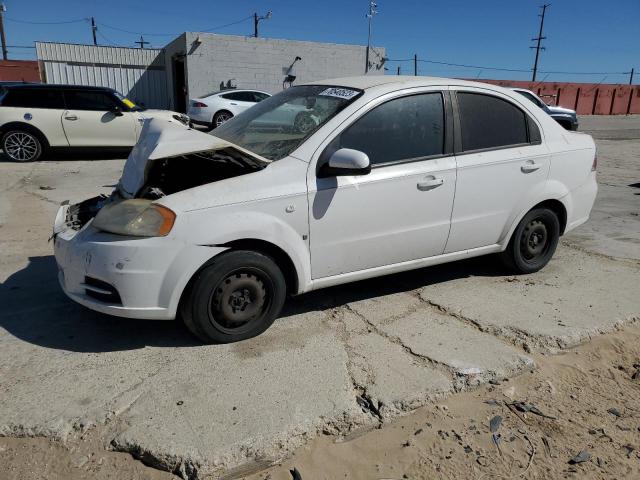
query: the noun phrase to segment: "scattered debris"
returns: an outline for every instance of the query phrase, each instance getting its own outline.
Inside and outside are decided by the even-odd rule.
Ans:
[[[621,447],[627,450],[627,458],[631,458],[631,454],[635,451],[635,447],[633,445],[629,444],[628,444]]]
[[[549,441],[549,439],[543,435],[542,440],[545,450],[546,455],[550,458],[552,458],[551,449]]]
[[[291,477],[292,475],[292,480],[302,480],[302,478],[300,472],[295,467],[290,471]]]
[[[517,410],[524,413],[528,413],[529,412],[536,415],[549,419],[556,420],[557,418],[553,416],[547,415],[545,414],[534,405],[523,402],[514,402],[510,404]]]
[[[406,448],[407,447],[411,446],[411,444],[410,440],[408,440],[402,443],[402,447]]]
[[[418,434],[422,433],[423,429],[421,428],[417,429],[414,433],[414,435],[418,435]]]
[[[569,460],[568,464],[578,464],[586,462],[590,460],[591,459],[591,455],[588,451],[584,450],[579,452],[579,453]]]
[[[490,400],[486,400],[482,403],[484,403],[488,405],[496,406],[500,406],[501,404],[497,400],[493,399],[488,399]]]
[[[620,418],[622,415],[618,409],[614,407],[607,409],[607,412],[615,416],[616,417]]]
[[[469,445],[465,445],[467,446],[464,446],[464,451],[467,455],[468,454],[473,452],[473,450]]]
[[[38,189],[43,190],[55,190],[55,188],[47,185],[43,185],[38,187],[40,188]]]
[[[180,400],[181,401],[177,401],[176,404],[176,405],[180,406],[184,404],[184,401]]]
[[[494,433],[498,431],[502,422],[502,417],[499,415],[495,415],[490,421],[490,429],[491,433]]]
[[[356,397],[356,401],[361,407],[364,411],[368,411],[376,416],[381,419],[382,417],[378,407],[374,403],[365,393]]]

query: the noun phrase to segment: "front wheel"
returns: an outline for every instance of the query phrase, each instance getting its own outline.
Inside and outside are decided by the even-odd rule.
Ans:
[[[2,137],[1,143],[3,151],[12,161],[21,162],[28,162],[35,161],[40,158],[43,152],[43,147],[41,142],[37,136],[29,131],[21,130],[12,130],[5,133]]]
[[[222,125],[232,118],[233,116],[234,115],[230,112],[226,111],[219,111],[214,115],[213,120],[211,125],[211,129],[214,129]]]
[[[545,208],[536,208],[527,213],[518,225],[514,232],[507,248],[502,254],[502,259],[509,268],[519,273],[533,273],[543,268],[551,259],[556,249],[559,240],[560,228],[558,217],[552,210]]]
[[[275,321],[283,306],[286,295],[286,285],[284,277],[280,269],[270,257],[251,251],[230,251],[214,259],[199,272],[180,309],[182,318],[188,329],[201,340],[207,343],[231,343],[254,337],[265,331]]]

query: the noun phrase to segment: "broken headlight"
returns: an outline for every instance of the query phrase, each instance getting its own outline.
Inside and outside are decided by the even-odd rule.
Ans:
[[[106,232],[123,235],[146,237],[166,236],[172,229],[176,216],[174,212],[167,208],[143,199],[131,199],[105,205],[98,213],[93,222],[93,227]]]

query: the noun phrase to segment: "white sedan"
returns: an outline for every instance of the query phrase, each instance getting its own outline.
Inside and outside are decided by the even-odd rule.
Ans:
[[[100,312],[134,318],[182,319],[190,330],[204,342],[232,342],[252,337],[266,330],[280,313],[286,297],[334,285],[489,254],[499,254],[510,272],[527,274],[541,269],[551,260],[560,237],[588,220],[596,195],[596,149],[591,136],[565,130],[546,113],[514,91],[491,85],[443,78],[368,76],[331,80],[292,87],[268,99],[214,131],[215,137],[180,125],[152,120],[146,123],[140,141],[127,160],[121,180],[109,200],[100,197],[60,208],[54,225],[55,253],[62,288],[71,299]],[[278,112],[292,105],[304,105],[306,116],[314,119],[311,128],[265,129],[265,118],[295,118]]]
[[[197,125],[207,126],[211,129],[218,127],[231,118],[270,96],[268,93],[254,90],[237,90],[226,90],[212,93],[200,98],[190,99],[187,114],[193,123]]]

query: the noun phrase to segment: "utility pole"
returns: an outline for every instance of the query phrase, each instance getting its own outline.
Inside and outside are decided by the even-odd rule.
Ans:
[[[418,68],[417,66],[418,62],[417,54],[414,54],[414,76],[417,76]]]
[[[400,76],[400,68],[402,67],[398,66],[397,69],[397,75]]]
[[[632,68],[630,72],[629,86],[630,84],[631,86],[633,82],[634,72],[634,68]],[[4,45],[4,37],[3,39],[3,47]]]
[[[93,38],[93,42],[96,47],[97,45],[97,37],[96,39],[97,26],[96,26],[94,17],[91,17],[91,25]]]
[[[270,19],[272,16],[272,11],[268,11],[266,15],[262,16],[258,16],[258,14],[254,12],[254,38],[258,38],[259,34],[258,30],[258,26],[260,21],[266,19]]]
[[[374,1],[370,1],[369,6],[369,11],[366,15],[366,18],[368,18],[368,37],[366,50],[365,69],[365,75],[369,70],[370,54],[371,42],[372,24],[373,16],[379,13],[376,11],[377,5]]]
[[[2,46],[2,50],[3,60],[8,60],[8,53],[6,45],[5,31],[4,28],[4,19],[3,14],[7,10],[3,2],[0,6],[0,38]]]
[[[545,47],[541,47],[541,41],[547,38],[543,36],[543,27],[546,10],[552,4],[544,4],[539,8],[542,8],[541,18],[539,32],[538,37],[532,39],[532,41],[536,41],[538,45],[529,48],[535,48],[536,52],[533,70],[532,81],[535,81],[537,72],[539,56],[540,50],[545,50]]]
[[[139,44],[141,49],[142,49],[146,48],[143,46],[146,44],[150,44],[150,42],[144,41],[142,34],[140,37],[140,40],[133,43]]]

